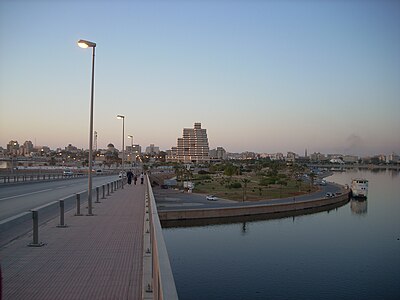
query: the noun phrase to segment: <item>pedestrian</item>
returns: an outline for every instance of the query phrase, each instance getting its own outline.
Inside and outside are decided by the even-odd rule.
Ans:
[[[140,176],[141,184],[145,183],[144,182],[144,178],[143,171]]]
[[[134,175],[134,185],[136,185],[137,179],[137,175]]]
[[[130,169],[127,173],[127,181],[129,185],[131,184],[132,180],[133,174],[131,170]]]

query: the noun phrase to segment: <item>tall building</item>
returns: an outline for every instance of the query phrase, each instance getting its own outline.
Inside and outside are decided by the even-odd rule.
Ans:
[[[201,123],[195,123],[193,128],[184,128],[182,138],[177,138],[177,147],[173,147],[171,151],[167,151],[167,161],[174,161],[188,163],[192,162],[195,163],[201,163],[210,161],[209,154],[209,147],[206,129],[201,129]]]
[[[150,144],[150,145],[146,147],[145,153],[151,155],[155,155],[159,153],[160,151],[159,147],[157,147],[153,144]]]

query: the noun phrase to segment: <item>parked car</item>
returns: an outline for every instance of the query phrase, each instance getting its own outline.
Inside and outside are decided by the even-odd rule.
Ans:
[[[219,199],[214,195],[207,195],[206,198],[206,200],[211,201],[216,201]]]
[[[328,198],[334,197],[334,193],[330,192],[327,192],[325,197]]]
[[[73,172],[71,170],[67,169],[63,171],[63,176],[69,177],[73,175]]]

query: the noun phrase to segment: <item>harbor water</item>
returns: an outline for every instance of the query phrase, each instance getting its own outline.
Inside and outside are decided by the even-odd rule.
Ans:
[[[306,211],[300,215],[279,215],[272,217],[242,218],[219,222],[186,224],[182,227],[164,228],[163,231],[180,300],[222,299],[400,299],[400,172],[391,170],[370,171],[366,170],[350,170],[335,173],[326,180],[349,185],[352,178],[363,177],[369,180],[369,192],[367,200],[351,200],[345,205],[320,211]]]

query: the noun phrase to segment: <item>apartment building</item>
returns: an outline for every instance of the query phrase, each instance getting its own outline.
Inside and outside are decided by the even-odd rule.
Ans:
[[[209,147],[207,133],[205,128],[201,128],[201,123],[194,123],[194,128],[184,128],[182,138],[177,138],[177,147],[172,147],[171,151],[167,151],[167,161],[172,161],[188,163],[198,163],[209,162]]]

